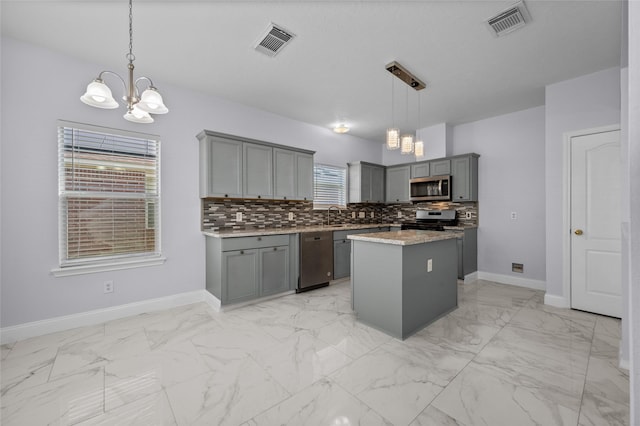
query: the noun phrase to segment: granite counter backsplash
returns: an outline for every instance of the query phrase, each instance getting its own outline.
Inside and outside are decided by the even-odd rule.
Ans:
[[[202,221],[201,230],[206,231],[215,231],[270,228],[284,228],[314,226],[321,225],[327,221],[327,210],[313,210],[313,202],[307,201],[236,199],[209,198],[202,200]],[[395,223],[414,220],[416,209],[436,209],[453,208],[457,210],[458,222],[460,226],[478,226],[478,210],[477,203],[430,202],[415,204],[367,204],[353,203],[340,211],[332,209],[330,213],[331,223],[366,224],[389,223]],[[242,212],[244,220],[236,222],[236,212]],[[466,219],[466,212],[471,212],[471,219]],[[294,219],[289,221],[289,213],[293,213]],[[362,211],[364,218],[359,217]],[[356,217],[352,218],[353,211]]]

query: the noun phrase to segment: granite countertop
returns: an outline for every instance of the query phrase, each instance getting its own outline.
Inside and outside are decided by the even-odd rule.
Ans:
[[[280,228],[259,228],[236,230],[210,231],[202,231],[205,236],[221,238],[229,238],[238,237],[257,236],[276,235],[308,232],[331,231],[353,230],[392,226],[400,226],[400,224],[386,224],[381,223],[377,224],[354,224],[332,225],[326,225]]]
[[[428,231],[420,230],[403,230],[397,231],[350,235],[346,238],[354,240],[396,245],[414,245],[462,237],[462,232],[456,232]]]

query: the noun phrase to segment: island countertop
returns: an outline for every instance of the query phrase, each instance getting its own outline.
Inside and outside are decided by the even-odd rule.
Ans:
[[[403,230],[399,231],[394,231],[352,235],[348,235],[347,239],[379,243],[397,245],[412,245],[457,238],[462,238],[462,232],[448,231],[450,232],[418,230]]]

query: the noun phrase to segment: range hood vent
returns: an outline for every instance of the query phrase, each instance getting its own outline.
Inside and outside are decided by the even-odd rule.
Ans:
[[[258,51],[272,57],[281,51],[283,47],[291,41],[295,36],[295,35],[279,26],[271,23],[263,35],[253,48]]]
[[[520,1],[497,15],[488,19],[487,24],[493,34],[499,37],[510,33],[526,25],[531,19],[528,11],[523,1]]]

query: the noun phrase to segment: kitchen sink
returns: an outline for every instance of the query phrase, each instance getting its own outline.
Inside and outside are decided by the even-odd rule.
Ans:
[[[342,228],[350,226],[351,225],[343,224],[335,224],[331,225],[323,225],[323,227],[334,228]]]

